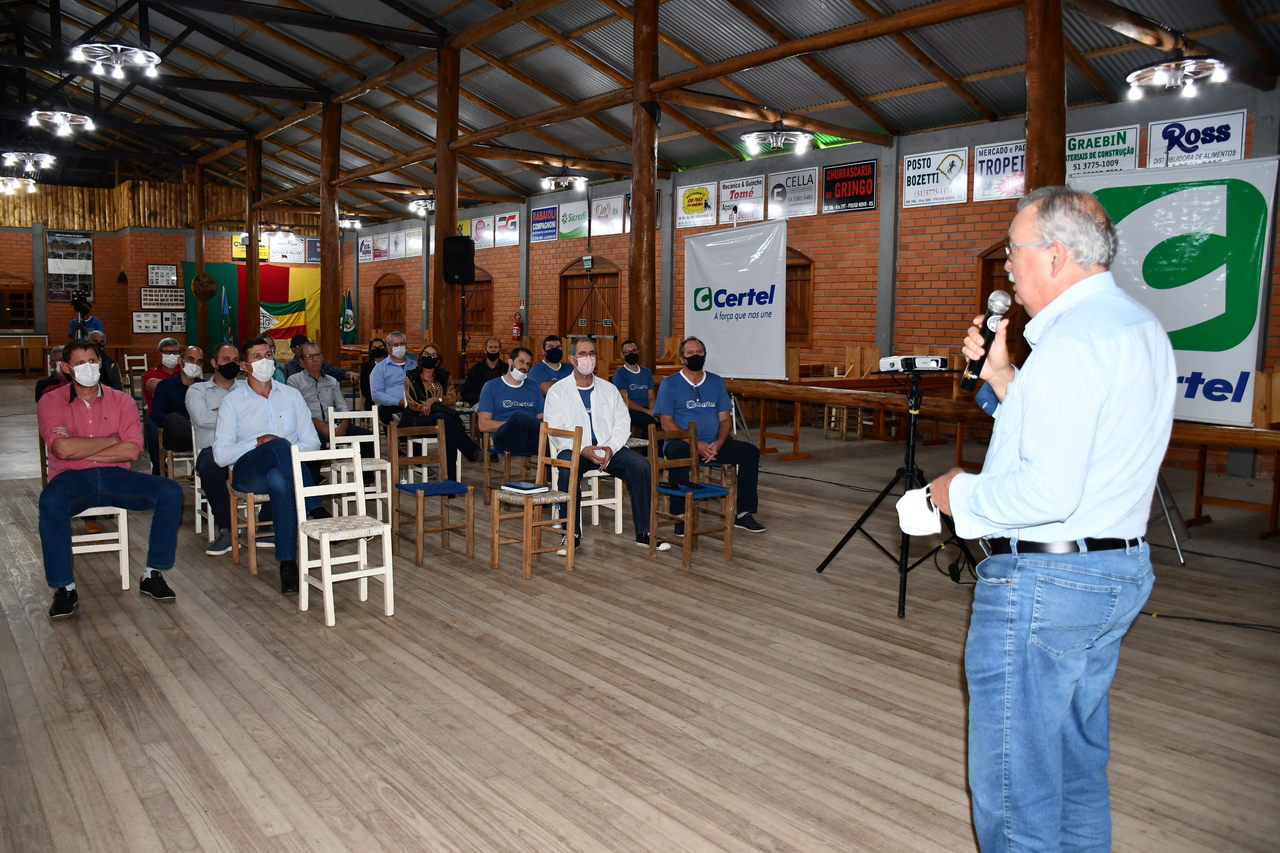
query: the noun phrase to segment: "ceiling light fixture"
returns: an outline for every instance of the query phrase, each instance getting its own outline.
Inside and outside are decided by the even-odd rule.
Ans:
[[[780,151],[790,146],[795,154],[800,155],[807,152],[813,140],[813,134],[803,130],[785,129],[781,121],[777,121],[767,130],[748,131],[741,134],[740,139],[745,145],[749,155],[754,156],[770,151]]]
[[[420,217],[425,218],[431,213],[435,211],[436,206],[434,197],[424,197],[410,200],[408,203],[409,210]]]
[[[1194,97],[1197,93],[1196,81],[1219,83],[1227,82],[1229,75],[1225,63],[1213,56],[1185,56],[1178,50],[1163,59],[1139,68],[1127,75],[1126,80],[1129,84],[1128,98],[1135,101],[1144,97],[1145,88],[1162,89],[1166,91],[1177,90],[1185,97]]]
[[[147,77],[155,78],[162,60],[158,54],[148,49],[122,44],[96,43],[87,43],[74,46],[69,57],[73,62],[93,62],[91,73],[96,76],[103,75],[109,65],[111,77],[118,80],[124,79],[125,68],[142,68]]]
[[[75,130],[91,131],[95,130],[95,124],[89,116],[81,114],[58,110],[33,110],[29,116],[28,123],[30,127],[41,127],[52,130],[57,136],[66,137],[72,136]]]
[[[3,153],[3,167],[12,168],[21,164],[24,173],[35,173],[46,168],[53,166],[56,161],[56,156],[45,153],[12,151]]]
[[[585,191],[588,181],[587,177],[579,175],[570,175],[565,171],[558,175],[544,176],[541,180],[541,185],[544,190],[567,189],[573,189],[579,192]]]
[[[338,227],[343,230],[359,230],[362,226],[362,222],[357,218],[340,218],[338,222]]]
[[[13,195],[22,190],[29,194],[33,194],[37,192],[36,182],[33,179],[25,177],[5,177],[0,179],[0,194],[6,195]]]

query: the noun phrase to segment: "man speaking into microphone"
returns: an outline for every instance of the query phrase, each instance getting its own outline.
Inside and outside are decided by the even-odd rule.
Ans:
[[[1175,380],[1173,352],[1157,317],[1117,287],[1109,269],[1118,245],[1114,227],[1095,197],[1063,187],[1047,187],[1024,196],[1008,232],[1006,268],[1017,299],[1031,317],[1024,334],[1034,350],[1020,371],[1010,363],[1006,339],[1008,320],[1001,321],[989,348],[984,347],[977,317],[964,342],[964,354],[972,363],[984,357],[979,398],[993,398],[995,426],[981,474],[954,469],[931,483],[931,497],[964,538],[981,538],[988,558],[980,564],[964,658],[969,697],[969,781],[976,832],[982,851],[1110,850],[1111,835],[1107,765],[1109,754],[1108,691],[1118,663],[1120,642],[1146,600],[1155,579],[1144,534],[1156,480],[1171,431]]]

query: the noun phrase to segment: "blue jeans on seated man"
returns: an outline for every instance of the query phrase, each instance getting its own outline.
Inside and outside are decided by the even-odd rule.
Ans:
[[[718,452],[714,462],[737,466],[737,480],[736,513],[754,513],[758,511],[758,499],[757,490],[759,467],[759,450],[755,445],[730,438]],[[668,459],[689,458],[689,444],[683,440],[673,439],[666,442],[663,455]],[[670,469],[670,480],[676,484],[688,482],[689,476],[687,468]],[[670,513],[678,515],[684,513],[684,497],[670,497]]]
[[[969,697],[969,781],[976,834],[982,851],[1109,851],[1111,834],[1107,765],[1109,756],[1108,693],[1117,665],[1121,641],[1149,595],[1154,579],[1147,543],[1124,549],[1063,554],[1024,553],[992,556],[980,563],[964,659]]]
[[[537,442],[541,422],[535,415],[521,411],[511,415],[493,435],[493,447],[500,452],[522,453],[534,455],[538,454]]]
[[[614,454],[605,468],[606,473],[621,480],[626,484],[629,493],[634,526],[637,534],[648,532],[651,501],[650,471],[647,459],[635,451],[624,447]],[[590,460],[590,455],[582,455],[579,462],[579,477],[586,472],[597,470],[600,465]],[[568,470],[556,468],[556,490],[568,491]],[[575,529],[580,537],[582,531],[581,508],[582,495],[580,487],[576,495],[577,523]],[[557,459],[568,460],[573,450],[566,450],[559,453]]]
[[[260,518],[273,520],[276,556],[281,561],[297,559],[298,520],[296,516],[294,481],[291,466],[290,444],[286,439],[276,438],[259,445],[236,460],[232,469],[232,485],[237,490],[268,494],[271,502],[264,506]],[[302,465],[302,480],[307,487],[315,484],[309,467]],[[320,498],[307,498],[305,506],[309,513],[322,505]]]
[[[39,498],[39,527],[47,584],[54,589],[73,583],[71,529],[71,518],[89,507],[111,506],[133,511],[153,511],[146,567],[167,571],[174,566],[177,532],[181,520],[184,494],[182,487],[176,481],[112,466],[62,472],[50,480]]]
[[[211,446],[201,450],[196,459],[195,468],[201,480],[201,490],[210,506],[216,530],[225,530],[231,528],[230,509],[230,501],[226,486],[229,473],[229,469],[219,466],[214,459]]]

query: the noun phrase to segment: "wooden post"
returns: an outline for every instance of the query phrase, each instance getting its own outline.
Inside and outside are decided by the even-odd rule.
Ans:
[[[1062,23],[1061,0],[1027,0],[1024,6],[1027,60],[1026,71],[1027,104],[1026,121],[1027,144],[1026,192],[1045,186],[1062,185],[1065,181],[1065,118],[1066,110],[1064,41]]]
[[[430,338],[439,346],[446,367],[454,377],[460,375],[460,358],[455,345],[459,328],[459,303],[457,290],[445,283],[442,270],[445,238],[456,234],[458,209],[457,154],[451,145],[457,137],[458,125],[460,80],[460,51],[452,48],[441,48],[438,52],[438,69],[436,133],[437,138],[435,202],[435,258],[431,265]]]
[[[658,0],[636,0],[633,21],[634,81],[632,103],[633,118],[631,220],[629,282],[629,336],[640,342],[642,362],[652,370],[655,366],[658,354],[655,305],[656,273],[656,183],[657,125],[661,109],[650,87],[658,72]]]
[[[193,234],[195,275],[199,276],[205,273],[205,263],[204,242],[205,230],[203,219],[206,214],[206,205],[204,181],[205,171],[203,164],[197,163],[194,167],[193,194],[194,205],[193,220]],[[192,293],[197,303],[197,326],[195,340],[207,357],[212,357],[208,332],[208,300],[199,298]],[[192,337],[189,333],[186,338],[191,341]]]
[[[239,307],[239,318],[249,317],[249,321],[246,325],[247,337],[255,337],[259,334],[260,324],[258,317],[260,309],[259,254],[260,209],[254,206],[261,196],[261,140],[249,139],[246,143],[245,181],[246,189],[246,209],[245,220],[247,235],[245,266],[245,300]],[[239,336],[234,332],[230,335],[233,340]]]
[[[341,105],[331,101],[325,103],[322,115],[321,156],[319,182],[320,208],[320,325],[318,341],[327,359],[334,364],[338,363],[341,343],[340,238],[338,223],[338,189],[335,182],[338,176],[341,135]]]

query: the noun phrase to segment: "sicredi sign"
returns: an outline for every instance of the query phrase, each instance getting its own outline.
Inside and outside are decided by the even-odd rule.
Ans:
[[[1266,284],[1264,276],[1270,249],[1277,162],[1272,159],[1193,167],[1157,173],[1145,170],[1072,180],[1072,185],[1094,193],[1116,224],[1120,248],[1112,269],[1118,283],[1154,312],[1168,333],[1179,369],[1175,416],[1182,419],[1232,425],[1250,425]]]
[[[1238,111],[1185,118],[1150,124],[1148,132],[1148,167],[1169,167],[1233,161],[1243,159],[1246,111]]]

